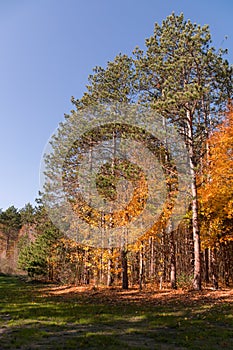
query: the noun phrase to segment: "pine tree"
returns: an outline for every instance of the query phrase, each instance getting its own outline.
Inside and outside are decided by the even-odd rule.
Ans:
[[[8,251],[10,247],[10,241],[16,239],[18,235],[19,229],[20,229],[22,225],[21,216],[18,210],[13,206],[12,206],[5,210],[6,211],[1,211],[0,216],[0,226],[3,233],[5,234],[6,238],[6,251]]]
[[[53,249],[55,245],[58,241],[61,236],[60,232],[53,224],[49,219],[46,212],[44,207],[40,206],[36,211],[34,219],[36,224],[35,231],[36,229],[37,235],[35,241],[30,241],[23,237],[19,243],[20,250],[18,260],[18,266],[23,270],[28,272],[28,275],[32,277],[37,276],[46,276],[49,280],[53,280],[53,267],[54,263],[53,258]]]
[[[145,41],[147,49],[145,55],[140,49],[135,49],[136,60],[135,60],[138,89],[140,96],[139,101],[148,105],[160,112],[162,116],[166,118],[168,123],[175,125],[186,143],[188,151],[191,176],[192,208],[192,219],[195,261],[194,262],[194,289],[201,290],[200,234],[199,230],[198,205],[196,177],[201,154],[200,150],[213,124],[219,123],[219,114],[226,109],[227,100],[232,94],[232,70],[227,61],[222,58],[223,51],[218,52],[211,46],[211,36],[208,26],[201,26],[184,20],[183,14],[177,16],[173,13],[164,20],[161,26],[155,23],[154,35]]]
[[[165,119],[168,126],[173,125],[179,132],[187,147],[191,178],[191,190],[192,224],[194,247],[194,278],[193,285],[196,290],[201,289],[200,233],[198,210],[197,175],[201,159],[205,150],[203,146],[212,128],[219,123],[221,114],[226,108],[227,99],[232,96],[232,70],[228,63],[223,57],[226,52],[216,50],[211,44],[211,36],[208,26],[201,26],[185,20],[183,14],[178,16],[173,13],[165,19],[161,25],[155,23],[154,34],[146,42],[146,51],[136,48],[131,58],[126,55],[117,55],[113,62],[108,62],[106,69],[97,66],[89,79],[89,84],[82,98],[76,100],[72,98],[76,111],[71,111],[71,114],[66,116],[66,120],[78,117],[78,111],[101,104],[108,104],[112,102],[145,105],[150,110],[155,110],[161,114],[161,118]],[[59,155],[63,152],[62,147],[56,147],[56,141],[63,139],[66,143],[68,130],[61,126],[52,146]],[[50,157],[50,175],[56,170],[55,164]],[[56,193],[56,188],[52,188],[48,186],[47,191]],[[175,269],[175,254],[170,262]],[[75,157],[75,153],[70,153],[70,160]]]

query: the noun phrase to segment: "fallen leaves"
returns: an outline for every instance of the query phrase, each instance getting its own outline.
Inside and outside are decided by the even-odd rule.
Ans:
[[[160,305],[169,304],[173,303],[175,305],[179,304],[190,305],[202,305],[206,303],[218,304],[224,302],[233,302],[233,289],[224,289],[218,290],[204,289],[201,291],[186,291],[179,289],[174,291],[169,289],[160,291],[154,290],[146,290],[140,291],[135,288],[131,288],[125,291],[116,287],[115,288],[83,286],[57,286],[51,285],[43,288],[41,290],[43,297],[47,297],[52,296],[61,298],[64,300],[73,299],[78,302],[91,303],[95,302],[114,305],[123,304],[132,304],[132,303],[140,305]]]

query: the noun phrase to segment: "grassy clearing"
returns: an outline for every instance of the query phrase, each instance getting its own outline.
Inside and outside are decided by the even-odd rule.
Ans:
[[[165,291],[158,293],[152,291],[143,293],[133,290],[126,292],[118,290],[97,290],[26,283],[15,277],[0,276],[0,349],[7,349],[119,349],[209,349],[233,349],[233,291],[229,291],[193,293],[179,291],[175,293]]]

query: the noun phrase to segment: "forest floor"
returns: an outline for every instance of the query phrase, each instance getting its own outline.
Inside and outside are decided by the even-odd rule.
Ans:
[[[233,290],[224,288],[217,291],[206,289],[200,292],[179,290],[173,291],[164,289],[160,291],[152,290],[140,291],[132,288],[127,291],[123,291],[119,288],[92,288],[68,286],[60,286],[51,284],[28,283],[16,277],[0,276],[0,349],[31,349],[63,349],[67,350],[74,349],[139,349],[159,349],[163,350],[202,349],[233,349]]]

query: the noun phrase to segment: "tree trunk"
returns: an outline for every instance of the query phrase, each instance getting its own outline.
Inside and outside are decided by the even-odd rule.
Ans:
[[[213,248],[211,251],[211,263],[212,277],[213,289],[216,290],[218,289],[218,280],[217,265],[216,252],[217,254],[216,248]]]
[[[171,288],[173,289],[177,289],[176,276],[176,254],[175,247],[174,232],[172,229],[172,224],[170,224],[168,229],[172,231],[169,232],[170,242],[170,279]]]
[[[201,290],[201,267],[200,244],[200,237],[198,217],[198,203],[197,194],[196,173],[196,169],[194,155],[194,141],[193,134],[192,119],[190,111],[188,109],[187,114],[187,119],[188,135],[187,133],[188,141],[187,139],[188,145],[189,161],[190,167],[191,183],[192,205],[192,228],[193,232],[194,252],[194,271],[193,286],[194,290]]]
[[[154,279],[155,265],[154,243],[154,237],[150,237],[149,243],[150,245],[150,261],[149,276],[152,281]]]
[[[204,252],[205,269],[205,282],[208,283],[209,283],[209,250],[207,247]]]
[[[223,251],[224,267],[224,282],[226,287],[229,287],[230,285],[229,279],[230,275],[229,270],[230,272],[229,264],[230,258],[228,250],[228,246],[229,245],[225,244],[223,246]]]
[[[108,250],[109,254],[108,263],[108,268],[107,281],[107,285],[108,287],[112,286],[114,281],[113,270],[113,264],[112,260],[113,248],[109,248]]]
[[[192,200],[192,219],[193,231],[194,251],[194,275],[193,286],[195,290],[201,290],[201,266],[200,245],[200,237],[198,221],[198,211],[197,192],[197,188],[196,184],[195,171],[191,170],[192,178],[192,185],[191,183],[192,195],[193,199]]]
[[[122,269],[122,289],[127,290],[128,288],[128,268],[127,251],[124,249],[122,249],[121,252]]]
[[[144,261],[143,246],[143,242],[141,242],[141,246],[139,254],[139,289],[142,290],[144,274]]]
[[[170,218],[168,223],[167,230],[170,252],[170,280],[171,288],[173,289],[177,289],[176,280],[176,253],[174,237],[173,224],[172,219]],[[171,194],[172,190],[172,186],[169,180],[167,184],[168,189],[168,193],[170,198],[170,201],[172,201]],[[164,241],[163,244],[165,250],[164,255],[164,263],[165,265],[166,257],[166,246]],[[165,134],[165,144],[167,151],[168,149],[167,134]],[[168,162],[170,161],[169,156],[169,152],[167,152],[166,155],[166,161]],[[166,118],[163,117],[163,124],[166,130]],[[164,281],[166,278],[166,274],[165,269],[163,270],[164,274]],[[170,172],[168,176],[171,176]]]

